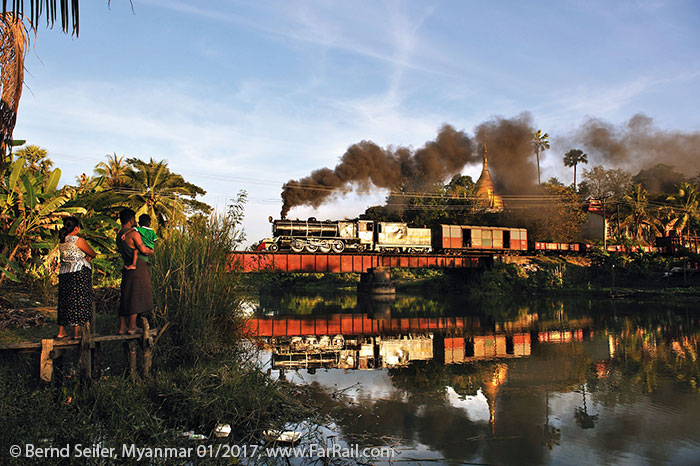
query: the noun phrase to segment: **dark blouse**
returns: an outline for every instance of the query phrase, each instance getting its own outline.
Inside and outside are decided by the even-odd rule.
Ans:
[[[126,229],[122,229],[117,233],[116,242],[117,251],[119,252],[123,260],[125,265],[130,265],[133,261],[133,253],[135,249],[127,245],[125,241],[122,239],[122,235],[132,229],[130,228]]]

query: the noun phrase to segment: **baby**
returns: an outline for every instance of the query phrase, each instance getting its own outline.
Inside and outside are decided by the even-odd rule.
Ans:
[[[139,215],[139,226],[134,228],[134,230],[138,231],[141,237],[143,244],[150,249],[154,249],[155,242],[158,240],[157,236],[153,229],[150,228],[151,218],[146,214]],[[138,258],[138,250],[134,248],[132,264],[125,267],[128,270],[135,270]]]

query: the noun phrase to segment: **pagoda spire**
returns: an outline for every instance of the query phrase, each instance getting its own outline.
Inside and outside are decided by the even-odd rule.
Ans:
[[[492,211],[503,211],[503,202],[499,195],[495,193],[495,187],[488,168],[488,153],[486,144],[483,144],[483,166],[481,174],[476,184],[476,195],[478,204],[487,210]]]

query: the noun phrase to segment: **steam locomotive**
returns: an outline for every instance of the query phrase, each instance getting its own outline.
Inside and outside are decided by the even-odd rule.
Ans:
[[[358,252],[368,251],[383,253],[427,253],[431,252],[456,253],[463,251],[503,252],[512,251],[528,251],[527,231],[523,228],[491,227],[462,225],[438,225],[432,228],[413,228],[402,222],[377,222],[368,220],[319,221],[312,217],[307,220],[274,220],[270,217],[273,236],[262,241],[257,250],[302,252],[341,253],[347,250]]]

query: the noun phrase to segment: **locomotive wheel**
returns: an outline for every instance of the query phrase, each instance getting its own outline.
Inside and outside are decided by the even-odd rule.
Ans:
[[[359,244],[356,249],[357,251],[357,252],[361,253],[365,251],[365,245],[361,244]]]
[[[306,251],[312,253],[313,253],[317,252],[318,248],[318,246],[314,244],[308,243],[307,243],[305,247]]]
[[[267,251],[268,250],[272,252],[277,252],[279,249],[279,247],[277,243],[272,243],[267,247]]]
[[[326,241],[324,241],[319,244],[318,249],[320,252],[325,254],[330,252],[331,250],[331,244],[330,244]]]
[[[304,248],[304,243],[299,240],[295,240],[291,243],[290,247],[292,251],[298,253],[302,252]]]
[[[345,244],[343,241],[337,240],[333,242],[331,247],[333,252],[336,253],[341,253],[343,252],[345,248]]]

